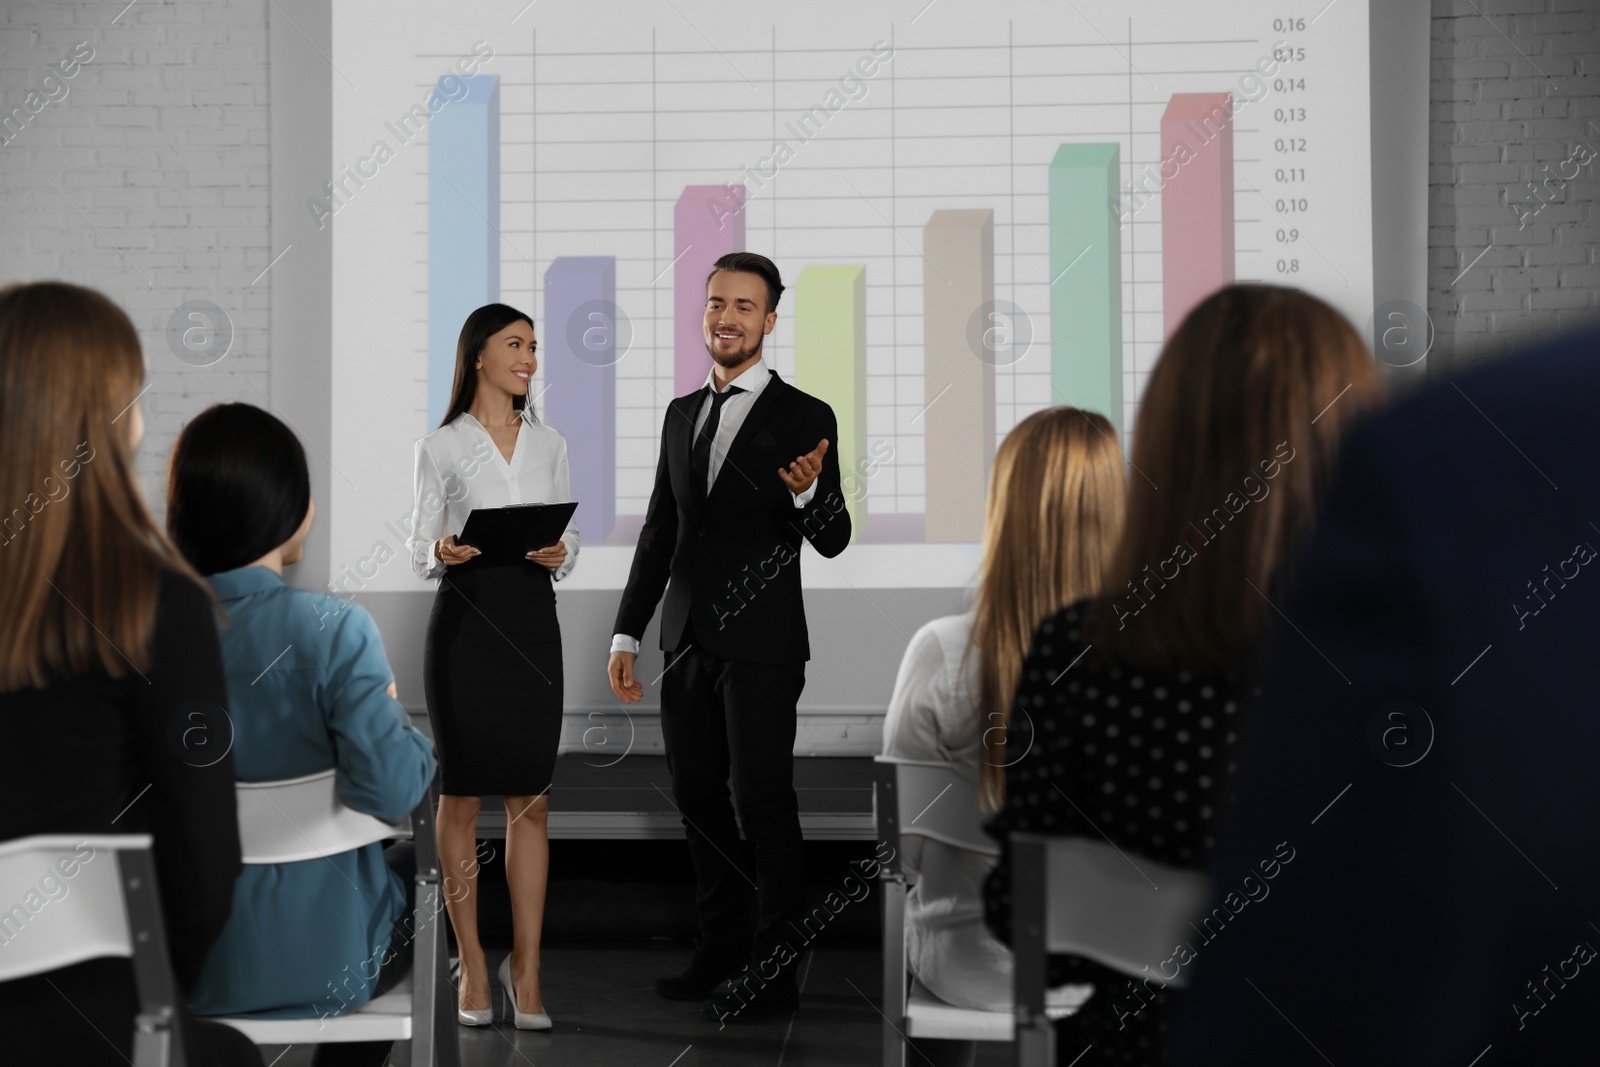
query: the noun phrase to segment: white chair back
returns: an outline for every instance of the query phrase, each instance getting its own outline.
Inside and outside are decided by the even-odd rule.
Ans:
[[[976,1011],[945,1004],[919,983],[908,984],[904,918],[908,884],[900,856],[903,838],[917,836],[988,856],[998,856],[998,845],[983,832],[975,783],[963,777],[948,763],[878,756],[874,762],[874,805],[879,842],[892,850],[879,869],[883,940],[883,1006],[880,1044],[883,1067],[908,1067],[908,1037],[996,1041],[1011,1040],[1012,1013]]]
[[[1128,975],[1146,977],[1180,988],[1187,987],[1190,974],[1172,961],[1176,947],[1195,936],[1190,924],[1205,908],[1210,898],[1210,881],[1201,872],[1170,867],[1142,857],[1123,854],[1106,842],[1077,838],[1052,838],[1048,847],[1048,891],[1046,941],[1049,952],[1080,955]]]
[[[115,836],[51,835],[19,839],[0,844],[0,966],[0,982],[40,974],[95,958],[133,956],[130,927],[116,853],[122,850],[151,849],[151,838],[147,833]]]
[[[238,818],[243,863],[250,864],[285,863],[322,858],[396,836],[404,830],[406,824],[394,825],[347,807],[337,794],[335,770],[271,782],[236,782]]]
[[[944,762],[911,760],[880,756],[874,762],[894,765],[896,781],[895,797],[899,816],[897,829],[900,836],[919,836],[989,856],[999,856],[998,844],[982,830],[983,814],[980,810],[976,783],[960,774],[952,765]]]
[[[188,1062],[181,1033],[173,1026],[179,997],[170,967],[150,834],[118,835],[43,835],[0,843],[0,945],[0,982],[46,973],[95,958],[130,958],[140,1008],[132,1022],[132,1067],[183,1067]]]
[[[1142,856],[1123,853],[1104,841],[1024,833],[1011,835],[1015,1028],[1014,1063],[1019,1067],[1046,1067],[1057,1062],[1054,1030],[1045,1006],[1048,953],[1080,955],[1138,980],[1183,988],[1191,976],[1174,958],[1176,948],[1192,936],[1191,924],[1209,901],[1209,880],[1199,872],[1169,867]]]
[[[442,878],[435,840],[434,812],[438,797],[437,778],[408,817],[417,865],[415,905],[412,914],[414,953],[411,974],[391,991],[353,1012],[329,1018],[216,1017],[260,1045],[286,1045],[360,1041],[410,1041],[410,1062],[421,1067],[459,1067],[455,996],[447,974],[448,953],[443,918]],[[242,849],[245,863],[292,862],[334,854],[407,833],[408,824],[393,825],[349,809],[337,796],[334,770],[300,778],[261,783],[236,783]]]

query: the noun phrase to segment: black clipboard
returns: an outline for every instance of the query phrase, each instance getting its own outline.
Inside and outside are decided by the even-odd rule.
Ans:
[[[508,505],[500,508],[476,508],[471,511],[457,543],[479,549],[480,554],[475,560],[491,563],[510,563],[524,560],[528,552],[551,546],[560,538],[576,510],[577,502]]]

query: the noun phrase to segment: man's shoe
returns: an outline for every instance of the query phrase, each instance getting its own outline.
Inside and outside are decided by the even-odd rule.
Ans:
[[[725,980],[745,967],[745,959],[705,952],[697,950],[686,970],[679,975],[658,979],[655,983],[656,992],[663,998],[671,1000],[706,1000]]]
[[[792,1013],[799,1005],[799,989],[791,971],[782,972],[772,981],[763,981],[755,971],[745,968],[716,987],[702,1013],[706,1018],[724,1025],[730,1022],[759,1020]]]

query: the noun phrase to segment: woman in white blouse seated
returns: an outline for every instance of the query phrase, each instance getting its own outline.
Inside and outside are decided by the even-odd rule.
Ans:
[[[1026,417],[1007,437],[997,451],[988,493],[981,574],[972,610],[930,621],[915,634],[901,664],[884,726],[885,756],[947,762],[977,783],[983,807],[997,809],[1004,783],[1005,739],[1021,669],[1037,625],[1061,606],[1097,592],[1102,572],[1120,533],[1124,508],[1124,474],[1113,427],[1103,415],[1057,406]],[[993,862],[980,854],[909,836],[901,853],[909,875],[918,878],[906,901],[906,938],[910,970],[933,994],[952,1005],[979,1010],[1010,1011],[1012,1002],[1011,951],[992,937],[984,925],[981,886]],[[1051,999],[1062,1004],[1080,1002],[1088,991],[1066,986]]]
[[[439,582],[427,630],[423,684],[443,781],[438,828],[440,860],[453,882],[446,903],[459,948],[458,1023],[481,1026],[493,1020],[487,965],[476,927],[476,822],[482,795],[503,796],[507,815],[505,861],[513,912],[514,948],[499,970],[517,1028],[549,1029],[539,982],[540,938],[548,868],[547,799],[561,728],[563,697],[561,638],[552,583],[571,573],[580,546],[577,526],[570,522],[558,541],[508,564],[478,558],[478,548],[456,542],[472,509],[571,501],[567,445],[562,435],[539,420],[527,400],[530,379],[537,366],[534,330],[530,317],[501,303],[474,310],[461,330],[451,401],[440,427],[416,443],[415,498],[408,548],[417,575]]]

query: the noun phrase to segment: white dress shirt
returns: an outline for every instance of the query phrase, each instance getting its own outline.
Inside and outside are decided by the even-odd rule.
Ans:
[[[447,535],[460,536],[470,512],[476,508],[497,508],[513,504],[571,502],[567,443],[558,431],[540,422],[530,406],[524,408],[511,459],[507,461],[485,428],[466,411],[415,443],[414,504],[407,546],[414,572],[424,579],[438,579],[448,567],[435,553],[436,541]],[[568,550],[565,560],[551,574],[557,582],[573,570],[581,543],[573,516],[560,538]]]
[[[763,356],[720,389],[715,384],[714,368],[708,372],[705,384],[718,393],[725,393],[727,388],[737,386],[741,391],[724,401],[720,412],[718,425],[711,444],[707,477],[707,492],[714,484],[729,450],[755,401],[772,379]],[[638,653],[640,646],[639,638],[624,634],[614,634],[611,650]],[[711,401],[707,395],[700,404],[691,440],[696,440],[709,416]],[[795,508],[805,507],[815,495],[820,480],[820,475],[803,493],[792,494]],[[751,478],[764,476],[758,472],[749,472]],[[836,446],[838,442],[830,442],[830,447]]]

